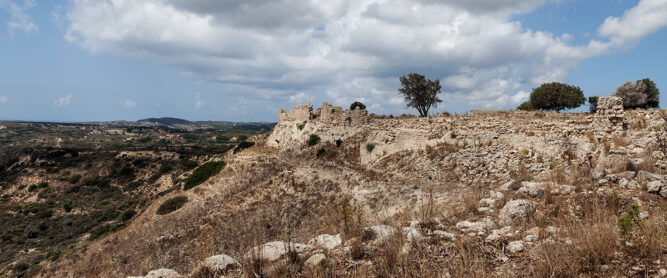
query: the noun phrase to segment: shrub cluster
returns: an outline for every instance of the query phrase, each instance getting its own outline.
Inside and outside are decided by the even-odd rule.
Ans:
[[[307,143],[309,146],[313,146],[319,143],[321,139],[318,135],[312,134],[311,134],[307,142]]]
[[[539,87],[534,89],[530,95],[529,101],[523,103],[517,107],[517,110],[522,110],[526,111],[535,110],[554,110],[558,112],[564,109],[571,109],[581,106],[586,100],[582,90],[578,87],[557,82],[543,84]]]
[[[192,174],[185,180],[184,190],[188,190],[201,184],[207,180],[211,177],[219,173],[225,165],[225,162],[221,161],[211,161],[201,165],[201,166],[194,170]]]
[[[178,196],[167,200],[159,207],[156,213],[159,215],[164,215],[180,209],[187,201],[188,200],[186,196]]]

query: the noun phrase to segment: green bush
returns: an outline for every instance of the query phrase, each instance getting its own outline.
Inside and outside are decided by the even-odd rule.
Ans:
[[[133,209],[131,209],[124,212],[121,217],[121,221],[125,222],[131,219],[136,215],[136,211]]]
[[[582,90],[578,87],[566,84],[555,82],[542,84],[539,88],[534,88],[530,96],[530,103],[533,108],[543,110],[554,110],[558,112],[564,109],[572,109],[581,106],[586,100]]]
[[[549,161],[549,169],[553,169],[560,165],[561,163],[561,161],[557,158],[552,157]]]
[[[323,155],[326,151],[324,148],[321,148],[317,150],[317,157],[319,157]]]
[[[225,165],[225,162],[221,161],[211,161],[203,164],[201,166],[194,170],[192,174],[185,180],[184,190],[188,190],[203,183],[211,177],[219,173]]]
[[[535,110],[530,101],[526,101],[517,106],[516,110],[519,111],[531,111]]]
[[[311,134],[307,142],[307,143],[309,146],[313,146],[319,143],[321,139],[320,138],[318,135],[312,134]]]
[[[71,176],[68,181],[70,182],[68,183],[74,184],[78,184],[82,177],[80,174],[76,174],[76,175]]]
[[[244,149],[250,148],[251,147],[255,145],[255,143],[250,141],[243,141],[239,143],[234,150],[234,153],[236,153]]]
[[[303,121],[303,122],[296,125],[296,126],[298,130],[302,130],[304,128],[307,123],[307,121]]]
[[[617,224],[622,233],[624,234],[628,232],[632,229],[633,224],[641,225],[639,218],[639,210],[637,205],[636,204],[632,204],[628,210],[628,211],[619,217]]]
[[[339,147],[342,145],[342,140],[341,139],[337,139],[335,142],[336,146]]]
[[[363,103],[356,101],[355,102],[351,104],[350,109],[350,110],[354,110],[358,108],[361,109],[366,109],[366,107]]]
[[[373,151],[375,147],[375,144],[373,143],[369,143],[367,144],[366,145],[366,149],[368,153],[369,151],[369,153]]]
[[[32,192],[36,191],[38,187],[37,184],[33,184],[29,186],[27,190],[28,192]]]
[[[157,213],[159,215],[164,215],[170,213],[179,209],[187,202],[187,197],[183,196],[178,196],[167,200],[158,208]]]
[[[598,96],[591,96],[588,98],[589,106],[589,112],[593,114],[596,113],[597,109],[597,105],[599,98]]]

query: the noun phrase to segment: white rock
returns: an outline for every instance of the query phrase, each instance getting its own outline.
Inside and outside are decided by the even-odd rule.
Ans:
[[[667,198],[667,186],[663,186],[660,191],[659,193],[663,198]]]
[[[500,229],[496,229],[491,231],[490,234],[486,237],[485,242],[488,244],[497,244],[501,242],[505,239],[514,235],[511,232],[511,226],[507,226]]]
[[[642,220],[646,219],[647,217],[648,219],[649,213],[646,211],[641,212],[639,214],[639,218]]]
[[[384,241],[388,239],[392,234],[396,232],[396,230],[394,227],[383,225],[378,225],[374,226],[368,227],[365,230],[373,232],[377,241]]]
[[[289,248],[287,242],[277,241],[269,242],[262,245],[253,247],[245,256],[248,257],[257,256],[270,262],[275,261],[288,252]],[[313,247],[309,245],[297,243],[291,243],[289,247],[298,253],[302,253],[313,249]]]
[[[514,220],[522,220],[535,212],[536,203],[529,200],[521,199],[519,200],[513,200],[508,202],[501,210],[499,214],[500,223],[503,225],[511,225]]]
[[[340,234],[334,235],[323,234],[311,239],[308,243],[308,244],[316,247],[329,250],[329,249],[333,249],[342,245],[342,241],[341,236]]]
[[[606,179],[601,179],[597,182],[601,185],[605,185],[609,183],[610,182]]]
[[[659,269],[658,271],[658,275],[661,277],[667,277],[667,269]]]
[[[414,227],[403,227],[402,230],[404,235],[406,235],[408,241],[411,242],[416,240],[420,240],[422,238],[422,234]]]
[[[319,253],[313,255],[305,261],[304,265],[311,267],[315,267],[320,265],[322,261],[326,259],[326,256],[323,254]]]
[[[660,190],[662,186],[662,183],[659,181],[652,181],[647,183],[647,191],[650,193],[658,193]]]
[[[539,236],[537,235],[529,234],[525,236],[524,236],[523,240],[527,242],[534,242],[538,240],[539,238]]]
[[[524,246],[523,241],[513,241],[509,243],[507,247],[507,250],[513,253],[521,252],[524,250]]]
[[[487,227],[488,228],[493,227],[494,223],[490,220],[489,219],[485,219],[485,220],[476,222],[464,221],[458,222],[455,227],[466,233],[473,231],[478,232],[486,232]]]
[[[238,268],[241,266],[236,260],[229,256],[224,254],[212,256],[205,259],[205,266],[209,269],[215,272],[224,272]]]
[[[491,207],[495,206],[496,201],[492,199],[488,198],[483,198],[478,202],[478,206],[481,208],[482,207]]]
[[[456,239],[456,235],[452,233],[450,233],[440,230],[436,230],[432,232],[434,234],[441,237],[449,239],[451,241],[455,241]]]
[[[636,189],[638,188],[638,184],[633,180],[629,180],[625,178],[624,178],[619,181],[619,185],[621,188],[632,189]]]
[[[175,270],[163,268],[161,269],[153,270],[149,271],[147,275],[143,277],[146,278],[185,278],[185,276],[181,275],[177,272]]]

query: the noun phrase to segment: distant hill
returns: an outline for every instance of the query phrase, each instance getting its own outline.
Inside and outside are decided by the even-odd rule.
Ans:
[[[184,119],[169,117],[163,117],[159,118],[150,118],[139,120],[137,121],[140,122],[147,122],[158,123],[164,125],[184,124],[185,125],[190,124],[193,122]]]

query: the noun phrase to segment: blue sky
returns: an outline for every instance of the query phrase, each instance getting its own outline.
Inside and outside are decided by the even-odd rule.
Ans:
[[[508,0],[498,7],[498,1],[470,0],[437,1],[433,0],[342,1],[334,4],[312,0],[287,1],[255,1],[249,6],[240,1],[186,0],[41,1],[0,0],[0,21],[7,27],[0,30],[0,120],[76,121],[125,120],[167,116],[198,120],[275,121],[279,107],[290,108],[302,102],[332,101],[336,105],[347,106],[356,99],[365,102],[372,112],[380,114],[413,112],[405,108],[397,93],[399,75],[415,71],[443,81],[443,104],[434,111],[464,112],[470,109],[510,109],[526,98],[531,89],[546,81],[561,81],[580,86],[587,95],[607,96],[626,81],[650,77],[660,88],[667,88],[667,0],[611,0],[589,1]],[[663,89],[660,103],[664,103],[667,89]]]

